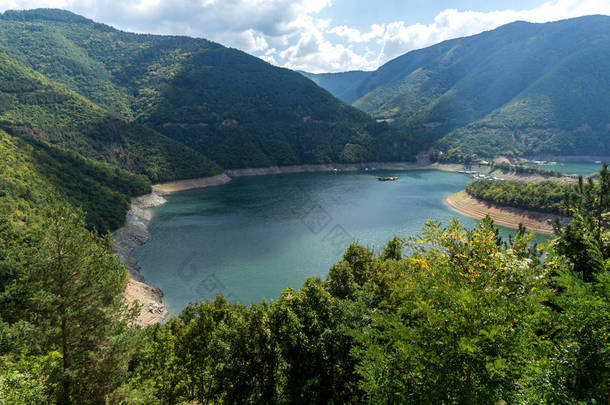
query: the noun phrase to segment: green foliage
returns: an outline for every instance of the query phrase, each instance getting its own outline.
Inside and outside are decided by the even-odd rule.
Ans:
[[[0,359],[0,405],[44,405],[53,402],[53,394],[56,388],[56,378],[58,373],[60,373],[60,355],[56,352],[51,352],[43,356],[22,356],[16,363],[9,355]]]
[[[549,181],[545,181],[540,183],[535,183],[512,181],[490,180],[476,180],[466,185],[466,192],[475,197],[482,200],[493,203],[507,206],[551,213],[561,215],[565,215],[564,202],[567,192],[570,190],[570,186]]]
[[[112,253],[109,237],[102,237],[87,229],[83,212],[55,195],[51,187],[29,170],[29,156],[13,153],[4,156],[8,162],[6,174],[15,169],[24,169],[23,178],[30,183],[13,182],[12,186],[35,185],[31,200],[20,194],[7,194],[13,201],[4,201],[0,218],[0,361],[0,400],[4,403],[61,404],[80,403],[103,404],[110,393],[120,386],[126,372],[136,332],[128,327],[135,314],[135,308],[129,308],[123,303],[122,294],[126,284],[126,269]],[[3,138],[4,145],[15,147],[8,142],[9,138]],[[40,194],[44,189],[46,196]]]
[[[572,189],[567,196],[565,205],[567,210],[575,219],[563,229],[556,227],[556,232],[560,237],[557,246],[558,253],[570,259],[574,267],[574,271],[581,275],[585,281],[589,282],[593,281],[594,275],[603,271],[605,265],[604,261],[610,257],[610,239],[607,234],[610,226],[610,173],[605,163],[596,184],[590,177],[586,184],[580,176],[578,186]]]
[[[533,262],[521,258],[512,250],[498,246],[494,230],[486,223],[469,232],[454,222],[445,230],[430,222],[412,247],[414,253],[402,264],[400,280],[392,286],[387,305],[389,310],[372,312],[372,327],[356,332],[356,338],[360,344],[354,352],[361,361],[357,366],[368,400],[373,403],[421,403],[423,398],[434,403],[496,403],[501,400],[512,403],[517,401],[528,358],[536,357],[544,337],[534,333],[550,315],[542,304],[551,294],[545,286],[545,268]],[[532,236],[524,235],[526,245]]]
[[[573,190],[566,202],[567,210],[573,214],[573,221],[563,229],[556,227],[558,237],[550,253],[550,261],[554,263],[555,275],[554,282],[558,291],[553,303],[558,309],[556,328],[555,349],[539,382],[544,385],[548,394],[544,399],[549,403],[602,403],[608,400],[610,389],[610,241],[610,172],[605,164],[595,185],[590,179],[586,184],[580,177],[579,186]]]
[[[576,403],[605,403],[610,385],[610,344],[608,338],[610,334],[610,280],[608,262],[604,269],[598,269],[590,282],[584,281],[581,275],[572,271],[569,266],[558,266],[555,282],[557,287],[561,292],[552,303],[562,310],[557,315],[557,334],[554,340],[556,347],[545,368],[546,373],[537,382],[545,385],[542,391],[546,392],[545,399],[547,403],[559,404]]]

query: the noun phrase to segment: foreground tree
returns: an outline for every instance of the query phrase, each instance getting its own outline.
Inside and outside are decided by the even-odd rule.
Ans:
[[[57,198],[50,198],[48,208],[44,209],[41,226],[25,264],[27,279],[32,291],[32,301],[36,306],[31,320],[38,326],[43,345],[48,350],[58,350],[61,356],[62,370],[59,402],[63,404],[78,403],[104,403],[104,397],[118,386],[129,355],[129,339],[128,324],[134,315],[134,309],[129,309],[122,301],[122,294],[127,281],[125,268],[112,253],[110,237],[100,237],[86,229],[83,213]]]
[[[555,248],[559,256],[565,256],[573,267],[573,271],[578,274],[586,282],[593,282],[596,274],[604,270],[604,261],[610,257],[610,239],[607,234],[610,226],[610,171],[605,163],[596,183],[591,176],[586,182],[580,176],[579,183],[566,197],[566,209],[575,220],[561,229],[557,223],[555,229],[558,239]]]
[[[581,178],[578,185],[566,200],[567,208],[574,218],[563,230],[556,226],[557,239],[549,253],[550,259],[558,263],[555,273],[555,283],[558,293],[553,302],[557,310],[556,331],[554,339],[555,349],[546,368],[546,372],[539,385],[544,388],[540,398],[548,403],[572,403],[579,400],[585,403],[610,403],[610,173],[605,163],[596,183],[591,179],[585,183]]]
[[[604,270],[595,272],[593,282],[586,282],[568,265],[559,265],[556,270],[557,275],[555,281],[560,290],[553,302],[557,309],[553,339],[554,349],[548,359],[543,359],[536,367],[542,371],[535,385],[537,389],[532,392],[533,403],[552,404],[572,404],[576,403],[591,404],[610,403],[610,271],[610,262],[606,262]]]
[[[360,346],[353,351],[361,361],[357,368],[363,379],[362,385],[371,403],[423,403],[491,404],[500,401],[517,402],[530,359],[538,357],[537,351],[544,346],[544,336],[537,333],[548,321],[549,312],[543,304],[549,297],[550,292],[545,286],[547,268],[524,256],[522,250],[532,235],[520,235],[511,248],[507,249],[499,245],[490,220],[473,230],[465,230],[456,221],[444,229],[433,223],[427,225],[422,235],[411,247],[413,253],[395,269],[403,274],[387,298],[387,310],[374,309],[370,312],[372,327],[354,333]]]

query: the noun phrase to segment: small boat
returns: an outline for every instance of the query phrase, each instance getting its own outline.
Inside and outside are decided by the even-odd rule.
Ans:
[[[378,180],[381,181],[395,181],[399,178],[395,176],[388,176],[386,177],[378,177]]]

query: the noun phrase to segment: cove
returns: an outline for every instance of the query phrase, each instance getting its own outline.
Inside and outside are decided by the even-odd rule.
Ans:
[[[346,247],[354,240],[380,251],[393,236],[415,236],[429,219],[445,223],[456,217],[466,226],[474,226],[477,222],[450,209],[444,202],[445,197],[463,189],[471,179],[465,174],[436,171],[362,171],[358,172],[283,174],[236,178],[224,185],[175,193],[166,197],[167,203],[153,209],[153,220],[150,226],[151,241],[134,251],[134,255],[142,267],[141,273],[148,283],[164,290],[164,301],[172,313],[177,314],[189,303],[223,294],[232,302],[248,304],[266,299],[273,300],[287,287],[298,288],[309,277],[325,277],[330,267],[339,260]],[[397,181],[379,182],[377,176],[399,176]],[[513,230],[501,230],[505,234]]]

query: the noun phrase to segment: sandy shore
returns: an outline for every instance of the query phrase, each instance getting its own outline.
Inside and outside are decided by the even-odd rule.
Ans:
[[[446,198],[446,203],[455,210],[470,217],[477,219],[483,219],[488,213],[497,225],[518,229],[520,223],[529,229],[539,233],[548,234],[553,234],[553,225],[556,219],[560,219],[561,222],[565,224],[568,220],[568,218],[550,214],[509,207],[500,206],[482,201],[469,195],[465,191],[461,191]]]
[[[230,181],[231,179],[225,172],[219,175],[208,177],[176,181],[157,184],[153,186],[153,192],[160,195],[170,194],[174,192],[219,185],[224,184]]]

